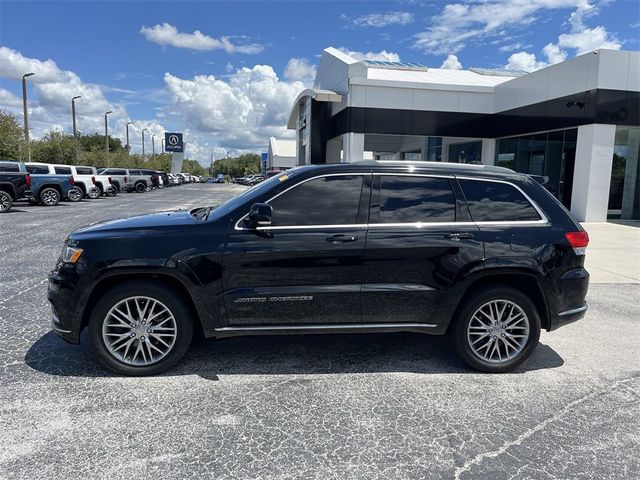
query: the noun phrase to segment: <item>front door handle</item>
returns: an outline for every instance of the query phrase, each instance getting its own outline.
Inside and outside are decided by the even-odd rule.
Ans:
[[[326,240],[329,242],[336,244],[340,243],[353,242],[358,240],[358,236],[348,235],[338,234],[327,238]]]
[[[472,233],[450,233],[445,235],[445,238],[456,241],[459,241],[465,239],[473,239],[474,237]]]

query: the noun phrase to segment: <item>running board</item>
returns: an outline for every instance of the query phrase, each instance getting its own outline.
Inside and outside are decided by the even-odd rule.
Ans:
[[[268,335],[304,334],[315,333],[346,333],[350,332],[369,333],[396,332],[419,332],[439,327],[435,324],[419,323],[372,323],[370,324],[319,324],[275,325],[253,326],[235,326],[221,327],[214,330],[217,336]]]

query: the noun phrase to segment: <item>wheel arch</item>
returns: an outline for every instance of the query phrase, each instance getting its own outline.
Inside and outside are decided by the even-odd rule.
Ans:
[[[548,330],[550,326],[550,319],[549,306],[540,281],[540,274],[536,272],[526,270],[510,269],[500,269],[496,268],[483,271],[473,277],[463,292],[453,315],[452,320],[456,318],[464,303],[467,298],[490,285],[508,287],[517,289],[530,298],[537,310],[540,317],[541,327]],[[451,329],[454,322],[450,321],[447,331]]]
[[[17,194],[17,190],[14,184],[9,182],[3,182],[1,183],[0,184],[0,190],[1,190],[7,193],[14,199],[16,198]]]
[[[109,290],[126,282],[139,282],[160,284],[169,287],[181,297],[192,316],[192,321],[195,333],[203,337],[203,331],[202,318],[190,292],[186,285],[177,277],[166,272],[120,272],[106,276],[96,283],[92,289],[85,304],[82,314],[80,328],[81,330],[88,326],[92,308],[101,296]]]
[[[38,198],[44,189],[51,188],[57,191],[62,199],[65,196],[61,186],[59,184],[53,183],[44,183],[44,184],[38,186]]]

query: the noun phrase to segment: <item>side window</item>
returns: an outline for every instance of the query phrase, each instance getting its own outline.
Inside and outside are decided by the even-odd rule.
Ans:
[[[48,166],[38,165],[26,165],[27,172],[31,174],[48,174],[49,170]]]
[[[20,172],[20,169],[18,163],[0,162],[0,172]]]
[[[88,167],[76,167],[76,170],[77,174],[82,175],[93,175],[93,169]]]
[[[71,168],[67,167],[57,167],[59,166],[54,167],[55,174],[63,174],[67,175],[72,174]]]
[[[445,178],[437,178],[414,176],[381,176],[380,181],[380,223],[455,222],[456,203],[449,180]]]
[[[132,175],[141,175],[141,174],[140,170],[129,170],[129,173]]]
[[[355,224],[358,217],[361,193],[363,186],[363,177],[359,175],[319,177],[296,186],[269,202],[273,209],[273,226],[279,226],[343,225]]]
[[[513,186],[505,183],[460,179],[459,181],[465,196],[473,221],[531,221],[540,220],[540,216],[525,196]]]

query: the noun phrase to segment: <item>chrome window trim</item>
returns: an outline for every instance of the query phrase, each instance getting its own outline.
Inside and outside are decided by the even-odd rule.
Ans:
[[[384,176],[414,176],[435,178],[458,179],[499,183],[510,185],[522,194],[541,218],[537,220],[491,221],[449,222],[424,222],[390,223],[344,224],[309,225],[276,226],[258,227],[254,229],[243,228],[238,225],[248,216],[248,212],[235,223],[234,230],[241,231],[301,230],[327,229],[340,228],[361,228],[412,227],[419,229],[424,228],[449,226],[453,227],[460,226],[522,226],[545,225],[550,224],[547,217],[537,203],[518,186],[512,182],[504,180],[450,175],[414,173],[388,172],[347,172],[326,174],[311,177],[289,187],[266,201],[267,204],[276,198],[294,188],[314,179],[332,176],[353,176],[357,175]]]

